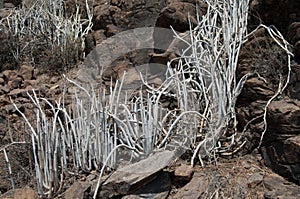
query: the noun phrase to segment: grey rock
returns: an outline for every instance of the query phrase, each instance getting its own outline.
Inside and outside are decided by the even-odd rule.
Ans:
[[[287,181],[283,178],[280,176],[276,174],[270,174],[266,176],[265,176],[263,180],[264,185],[268,191],[264,194],[264,197],[268,199],[289,198],[293,199],[300,198],[300,187],[294,184]]]
[[[263,175],[259,173],[256,173],[252,175],[248,178],[248,187],[253,188],[255,187],[262,182],[263,178]]]
[[[145,199],[143,198],[152,199],[164,199],[168,197],[169,192],[171,188],[171,180],[170,175],[166,172],[162,172],[158,177],[151,182],[132,194],[122,197],[122,199]]]
[[[163,151],[154,154],[145,159],[133,164],[124,167],[119,169],[110,176],[106,182],[102,185],[100,195],[101,198],[108,198],[113,196],[126,195],[130,194],[144,186],[154,180],[165,167],[167,167],[176,156],[174,151]]]
[[[87,196],[89,192],[91,185],[89,182],[75,182],[66,192],[65,190],[64,197],[66,199],[81,199],[88,198]]]

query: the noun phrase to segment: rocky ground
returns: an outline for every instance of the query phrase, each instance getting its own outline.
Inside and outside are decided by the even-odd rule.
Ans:
[[[146,171],[132,180],[128,179],[117,181],[124,173],[116,174],[104,182],[99,198],[118,198],[300,198],[300,102],[300,16],[299,12],[300,2],[295,1],[271,0],[253,0],[250,7],[249,26],[249,31],[254,29],[260,23],[277,27],[288,41],[294,54],[291,64],[292,70],[290,82],[284,94],[269,105],[267,114],[268,128],[261,147],[257,149],[263,126],[261,118],[253,122],[246,132],[248,141],[244,149],[238,154],[234,156],[219,157],[216,162],[203,167],[197,166],[190,168],[190,155],[186,154],[181,157],[167,162],[161,161],[159,165],[154,165],[151,171]],[[1,148],[0,169],[0,198],[34,198],[38,197],[35,186],[33,162],[31,150],[30,137],[26,132],[27,128],[19,114],[12,105],[11,100],[28,116],[32,114],[32,103],[25,92],[34,89],[42,96],[54,101],[59,98],[66,82],[55,71],[47,72],[24,62],[17,67],[8,59],[4,59],[9,51],[8,47],[1,36],[0,62],[0,144]],[[171,26],[178,32],[189,31],[188,12],[192,23],[196,23],[195,4],[199,6],[199,15],[205,14],[206,6],[203,2],[196,0],[155,0],[151,1],[119,0],[96,0],[94,4],[93,31],[87,38],[86,54],[91,51],[104,40],[126,30],[142,27],[158,27],[167,28]],[[259,29],[246,43],[241,50],[238,72],[238,76],[254,70],[259,70],[268,83],[257,77],[249,79],[246,83],[237,105],[238,119],[241,129],[250,119],[261,115],[264,105],[277,92],[275,75],[287,73],[283,66],[288,61],[280,56],[284,53],[271,41],[265,31]],[[163,56],[151,48],[140,52],[131,52],[107,67],[101,80],[105,81],[111,78],[117,79],[125,69],[130,71],[135,66],[152,62],[165,63],[173,57]],[[91,198],[97,183],[99,172],[82,173],[77,176],[66,176],[64,186],[57,198]],[[5,0],[1,10],[0,19],[8,14],[8,10],[20,5],[21,1],[13,1]],[[132,167],[145,168],[144,164],[149,165],[152,157],[139,164],[135,164],[130,168],[125,167],[124,171],[129,177],[132,172]],[[68,76],[74,79],[80,79],[77,68],[68,71]],[[12,173],[9,172],[3,148],[9,157]],[[172,39],[164,38],[166,50],[170,44]],[[11,174],[14,180],[15,190],[12,191]],[[71,85],[66,93],[73,94]],[[161,154],[164,160],[171,155]],[[130,79],[139,78],[133,74]],[[103,180],[109,177],[104,175]],[[122,187],[125,182],[126,188]]]

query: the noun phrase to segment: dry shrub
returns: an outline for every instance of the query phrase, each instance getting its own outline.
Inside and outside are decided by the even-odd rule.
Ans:
[[[9,16],[0,21],[0,30],[3,35],[5,35],[8,43],[10,52],[13,58],[17,63],[28,62],[43,69],[52,69],[60,71],[67,69],[75,64],[84,57],[85,37],[91,29],[92,25],[92,14],[87,1],[85,5],[87,19],[82,19],[79,6],[76,6],[75,12],[71,14],[66,12],[65,4],[65,0],[52,0],[48,1],[39,0],[28,3],[23,3],[20,9],[16,9],[12,10]]]

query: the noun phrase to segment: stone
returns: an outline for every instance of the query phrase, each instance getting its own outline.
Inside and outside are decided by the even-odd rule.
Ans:
[[[115,35],[121,31],[118,27],[112,24],[110,24],[106,26],[106,35],[107,37],[111,37],[111,36]]]
[[[7,95],[14,98],[19,97],[26,97],[24,98],[28,97],[27,92],[29,90],[25,89],[15,89],[13,90]]]
[[[247,182],[248,187],[253,188],[255,187],[262,182],[263,178],[263,175],[259,173],[256,173],[252,175],[248,178],[248,184]]]
[[[300,22],[293,22],[293,23],[289,25],[287,34],[287,38],[289,41],[291,45],[295,45],[300,39]]]
[[[0,78],[0,85],[4,85],[5,82],[3,78]]]
[[[17,71],[15,70],[6,70],[2,72],[4,80],[7,80],[5,81],[11,80],[17,77]]]
[[[286,98],[282,98],[284,99],[274,101],[269,104],[268,109],[268,113],[267,120],[269,124],[268,127],[268,132],[272,134],[272,138],[279,140],[284,137],[286,138],[287,137],[283,135],[294,135],[299,134],[300,130],[300,120],[296,118],[300,118],[300,101]]]
[[[10,89],[9,89],[8,85],[3,85],[5,86],[0,86],[1,91],[5,93],[9,93]]]
[[[105,33],[105,30],[101,29],[99,30],[97,30],[93,32],[93,36],[96,43],[96,45],[101,44],[101,42],[105,40],[107,38],[104,33]]]
[[[89,190],[91,188],[91,184],[88,182],[75,182],[73,185],[64,192],[64,198],[69,199],[79,199],[88,198]]]
[[[8,17],[11,13],[11,11],[10,10],[0,9],[0,19],[2,19]]]
[[[161,11],[156,21],[155,26],[156,27],[170,29],[171,26],[174,30],[182,33],[190,30],[189,22],[188,17],[190,14],[190,19],[192,26],[196,24],[196,8],[195,4],[190,3],[186,2],[173,2],[168,5],[164,8]],[[155,31],[153,35],[153,36],[155,43],[160,43],[154,45],[156,46],[160,45],[160,49],[164,50],[168,48],[174,38],[169,36],[171,35],[162,35],[160,31]],[[206,11],[205,5],[200,4],[202,5],[199,5],[198,13],[200,18]]]
[[[284,154],[285,159],[287,164],[299,164],[300,166],[300,135],[299,135],[292,137],[284,141],[284,144],[283,149],[285,153]],[[299,181],[300,183],[300,178]]]
[[[276,174],[268,174],[270,175],[266,175],[263,179],[263,183],[265,187],[268,191],[265,192],[264,197],[268,199],[289,198],[293,199],[300,198],[300,188],[299,186],[287,181],[282,177]]]
[[[100,194],[101,198],[113,197],[114,196],[127,195],[144,186],[152,181],[160,175],[160,171],[166,167],[174,160],[175,156],[175,151],[169,151],[164,151],[158,152],[138,162],[124,167],[117,170],[103,183]]]
[[[299,64],[300,60],[300,40],[297,42],[296,43],[294,46],[294,50],[293,51],[295,58],[298,62]]]
[[[163,8],[156,22],[156,27],[168,28],[169,29],[171,25],[175,30],[180,32],[184,32],[190,29],[189,26],[189,14],[192,25],[197,23],[196,22],[196,8],[194,4],[185,2],[175,2],[170,4],[167,7]],[[200,18],[203,14],[201,10],[202,9],[200,6],[199,12]]]
[[[172,198],[173,199],[182,199],[197,198],[201,198],[201,195],[207,191],[208,190],[209,182],[210,181],[209,177],[204,175],[200,175],[199,173],[195,173],[191,181],[183,187],[180,189],[178,191]]]
[[[107,25],[112,24],[114,24],[114,20],[118,19],[116,18],[122,18],[117,16],[121,13],[122,13],[122,10],[116,6],[114,6],[107,4],[103,4],[95,7],[94,8],[94,12],[93,14],[95,19],[94,20],[94,27],[96,30],[101,29],[105,29]]]
[[[38,81],[36,80],[24,80],[23,83],[23,87],[25,88],[29,86],[36,87],[38,85]]]
[[[299,135],[286,139],[274,141],[262,147],[262,154],[264,158],[266,166],[267,165],[268,166],[277,173],[296,183],[300,184],[300,135]],[[275,136],[277,135],[273,135],[271,136]]]
[[[15,7],[15,5],[11,3],[4,3],[3,6],[4,8],[11,9]]]
[[[16,89],[21,87],[22,82],[22,78],[21,77],[17,77],[8,82],[8,86],[10,90]]]
[[[249,21],[249,27],[255,27],[260,24],[263,21],[265,25],[270,26],[268,25],[272,25],[274,26],[282,33],[286,33],[290,23],[300,21],[300,16],[298,10],[300,6],[300,2],[299,1],[289,0],[257,0],[256,6],[251,8],[250,11],[249,16],[253,17]],[[293,13],[297,13],[296,15],[291,18],[290,16],[295,14]]]
[[[193,173],[193,169],[190,165],[182,164],[182,165],[175,169],[175,173],[174,174],[176,178],[176,180],[187,181],[191,180]]]
[[[28,65],[21,65],[20,70],[19,72],[21,76],[23,79],[24,80],[31,80],[33,76],[34,70],[34,68],[32,66]]]
[[[33,199],[40,198],[37,192],[34,190],[30,188],[21,188],[23,189],[19,189],[11,190],[7,192],[0,197],[3,199]]]
[[[159,199],[164,199],[168,197],[171,187],[171,179],[169,173],[165,172],[161,172],[163,173],[160,175],[155,179],[151,182],[135,192],[133,194],[122,197],[122,199],[140,199],[144,198]]]

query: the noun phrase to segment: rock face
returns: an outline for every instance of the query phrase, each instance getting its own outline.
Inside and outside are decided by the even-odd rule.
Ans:
[[[240,53],[239,64],[237,71],[237,77],[240,78],[249,73],[255,73],[255,75],[251,76],[246,82],[237,102],[237,115],[240,131],[244,131],[245,137],[248,141],[245,149],[251,151],[258,146],[262,132],[264,131],[263,114],[268,101],[274,96],[277,91],[280,80],[280,76],[285,77],[287,76],[287,61],[285,58],[284,52],[275,44],[264,29],[259,29],[249,37],[247,42],[243,46]],[[267,47],[262,49],[261,46]]]
[[[263,123],[264,111],[268,101],[274,96],[278,89],[280,78],[287,76],[287,61],[282,50],[277,48],[263,29],[258,29],[249,39],[244,45],[241,51],[238,72],[238,76],[241,77],[249,72],[256,72],[260,76],[254,76],[248,79],[238,100],[237,108],[239,125],[241,131],[245,130],[245,138],[247,141],[245,150],[251,151],[258,146],[261,140],[262,132],[267,128],[262,141],[262,153],[267,165],[271,167],[277,173],[299,184],[300,162],[299,156],[300,150],[297,142],[300,130],[300,119],[299,87],[300,83],[299,72],[299,65],[293,61],[290,82],[285,93],[282,94],[280,98],[276,98],[268,105],[266,118],[267,126]],[[294,42],[300,38],[297,36],[298,24],[293,24],[290,28],[290,40]],[[283,78],[282,80],[286,81],[286,78]]]

